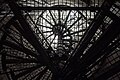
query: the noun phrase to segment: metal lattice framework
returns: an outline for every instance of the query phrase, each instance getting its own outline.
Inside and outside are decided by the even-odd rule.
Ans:
[[[119,77],[120,67],[119,69],[120,63],[120,49],[119,45],[120,41],[120,29],[119,25],[120,15],[120,5],[119,1],[101,0],[10,0],[12,1],[7,0],[3,1],[0,7],[0,65],[0,77],[2,80],[3,76],[5,80],[114,80],[114,78],[120,79]]]

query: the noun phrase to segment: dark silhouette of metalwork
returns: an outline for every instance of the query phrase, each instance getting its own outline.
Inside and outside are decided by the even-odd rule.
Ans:
[[[0,79],[9,80],[109,80],[120,79],[120,67],[119,69],[120,63],[120,26],[119,28],[120,22],[120,2],[117,0],[80,0],[76,1],[66,0],[65,1],[61,0],[8,0],[2,0],[0,3],[1,4],[0,9]]]

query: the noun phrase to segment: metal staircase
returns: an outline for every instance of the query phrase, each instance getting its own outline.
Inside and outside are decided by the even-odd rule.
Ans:
[[[120,49],[119,45],[120,41],[120,29],[119,25],[120,17],[120,4],[118,0],[114,1],[106,0],[103,2],[99,0],[91,0],[91,3],[87,4],[87,0],[80,1],[78,5],[76,2],[67,0],[65,1],[61,0],[47,0],[49,1],[41,0],[32,0],[34,1],[26,0],[21,0],[15,1],[11,0],[6,2],[8,8],[0,13],[0,71],[0,75],[3,75],[0,77],[2,80],[2,76],[6,76],[6,80],[114,80],[114,75],[119,75],[115,77],[119,79],[120,65],[120,55],[119,49]]]

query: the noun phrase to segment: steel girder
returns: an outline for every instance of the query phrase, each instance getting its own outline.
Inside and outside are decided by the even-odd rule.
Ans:
[[[120,20],[117,16],[116,19],[114,18],[115,19],[111,25],[109,27],[92,46],[85,54],[86,55],[83,55],[82,59],[79,60],[81,61],[76,61],[79,59],[75,57],[80,57],[79,55],[81,54],[78,54],[78,56],[74,57],[72,62],[71,65],[69,65],[72,69],[69,74],[68,73],[65,79],[66,80],[71,80],[69,79],[73,80],[76,76],[77,78],[78,73],[81,78],[85,73],[88,66],[94,62],[101,56],[104,54],[100,52],[103,51],[111,42],[113,40],[118,36],[120,30],[119,26],[119,24],[120,26],[119,21]],[[83,46],[84,48],[84,44],[86,44],[86,47],[89,40],[91,40],[92,36],[92,34],[88,34],[85,35],[89,37],[84,40],[83,41],[83,42],[89,38],[90,38],[87,42],[86,43],[83,43],[79,46],[83,45],[82,47],[84,50]],[[81,50],[76,51],[79,53],[81,53]],[[111,15],[115,17],[115,15],[113,14]],[[109,6],[108,11],[110,7],[111,6]],[[91,38],[89,36],[87,35],[90,35],[91,37]],[[106,15],[105,13],[104,17]],[[95,27],[97,26],[95,25],[94,25]],[[92,27],[93,29],[93,26]]]
[[[109,44],[112,40],[116,38],[116,37],[119,33],[120,29],[119,25],[120,25],[118,21],[120,20],[119,18],[116,22],[116,20],[110,25],[108,30],[106,30],[106,31],[96,43],[94,44],[93,45],[86,53],[80,61],[76,64],[73,64],[77,66],[74,66],[75,71],[74,69],[73,71],[69,77],[66,79],[72,78],[73,80],[75,76],[80,73],[81,73],[81,75],[86,73],[83,72],[86,72],[86,68],[95,61],[101,56],[104,54],[102,53],[101,53]],[[73,76],[74,74],[74,77]],[[71,76],[73,77],[70,77]]]
[[[95,62],[87,69],[85,73],[89,72],[92,68],[96,66],[96,65],[99,66],[105,61],[106,57],[113,52],[116,48],[120,46],[120,38],[119,38],[114,42],[110,44],[112,45],[109,45],[109,46],[105,48],[106,49],[101,52],[103,55],[100,59]],[[98,75],[102,73],[98,72],[100,73],[97,72],[102,68],[99,67],[99,68],[94,71],[96,72],[91,73],[92,75],[87,78],[89,80],[90,78],[90,80],[94,78],[94,76],[98,74]],[[104,70],[109,70],[107,68]],[[111,66],[115,66],[113,65],[115,64],[111,65]],[[103,72],[102,70],[101,72]],[[83,78],[82,80],[84,80]],[[99,65],[99,63],[100,63],[100,64]],[[80,77],[81,79],[81,76]]]
[[[115,18],[117,19],[113,21],[113,22],[105,32],[100,38],[99,40],[94,43],[96,44],[92,44],[94,45],[86,52],[86,56],[82,58],[84,59],[83,62],[88,60],[88,61],[90,65],[90,60],[91,58],[91,62],[95,61],[100,55],[102,55],[100,52],[106,48],[119,34],[120,29],[119,26],[120,25],[119,22],[120,19],[119,18]],[[95,57],[96,59],[94,60],[95,59],[91,57]],[[94,54],[91,54],[92,53]]]
[[[30,27],[30,26],[24,18],[21,11],[18,9],[19,7],[15,2],[11,1],[8,2],[8,3],[16,18],[19,22],[21,26],[16,26],[20,29],[18,31],[26,38],[33,47],[37,50],[40,55],[39,55],[41,59],[42,57],[43,63],[44,63],[46,64],[42,64],[48,66],[50,70],[55,74],[53,75],[57,75],[57,70],[52,63],[52,62],[47,55],[47,54],[44,49],[40,42],[38,40],[36,36],[33,32],[31,28]]]
[[[83,51],[85,50],[87,46],[90,42],[91,39],[94,35],[96,31],[102,23],[102,22],[106,15],[105,14],[103,11],[100,11],[96,16],[95,18],[88,29],[88,31],[86,31],[86,32],[82,38],[79,44],[79,46],[75,53],[73,54],[75,54],[73,58],[73,60],[74,60],[82,55],[83,55]],[[101,9],[104,9],[105,8],[109,10],[111,8],[112,4],[108,5],[110,6],[105,6],[109,3],[106,2],[106,4],[105,2]]]
[[[29,7],[25,6],[27,7],[19,7],[20,10],[25,10],[29,11],[36,10],[87,10],[94,11],[102,9],[99,7],[71,7],[61,6],[47,7]]]
[[[95,62],[95,60],[103,54],[101,51],[103,51],[104,48],[117,36],[118,32],[119,29],[117,25],[120,23],[116,22],[119,20],[116,16],[115,19],[111,13],[110,17],[111,16],[113,20],[116,19],[109,27],[96,43],[88,50],[81,60],[81,61],[74,62],[78,59],[74,59],[80,57],[80,55],[82,55],[82,53],[85,49],[89,43],[95,32],[92,31],[96,31],[104,18],[106,14],[105,14],[101,12],[98,16],[100,16],[96,18],[95,23],[92,23],[90,29],[89,27],[88,31],[83,38],[80,44],[83,47],[79,47],[79,48],[75,54],[76,57],[72,58],[72,62],[70,63],[69,67],[66,68],[71,68],[71,65],[73,65],[78,67],[74,67],[72,66],[72,73],[68,74],[68,76],[66,76],[65,80],[67,79],[71,80],[71,79],[73,80],[74,77],[79,74],[80,71],[84,71],[85,70],[85,72],[81,73],[81,75],[85,73],[86,72],[88,72],[85,69],[86,68],[91,64]],[[37,49],[41,56],[42,57],[44,58],[45,65],[46,65],[49,66],[49,68],[56,74],[57,71],[55,69],[55,72],[52,66],[53,65],[51,62],[50,66],[49,65],[49,61],[50,63],[49,59],[46,54],[48,54],[44,51],[40,51],[40,50],[44,50],[44,49],[40,43],[39,44],[37,37],[36,39],[35,35],[30,28],[29,24],[28,24],[20,13],[17,12],[20,12],[19,9],[16,4],[14,5],[13,4],[15,3],[10,3],[11,9],[13,9],[13,11],[16,17],[17,20],[18,18],[19,23],[14,21],[14,25],[19,32],[23,34],[22,35],[36,48],[34,49]],[[16,49],[17,50],[24,52],[28,51],[29,52],[28,50],[24,48],[23,51],[20,45],[19,47],[17,44],[12,43],[8,41],[4,41],[5,43],[5,45],[9,46]],[[117,30],[117,32],[111,30],[113,29],[113,24],[114,25],[116,25],[115,29],[113,30]],[[108,34],[111,31],[114,33],[112,34],[113,33]],[[96,58],[96,53],[97,54],[100,54],[98,55],[97,56]],[[37,42],[34,43],[34,41],[36,41],[37,39]],[[105,44],[101,44],[104,42],[105,42]],[[16,8],[14,10],[13,6],[14,7]],[[100,22],[99,24],[99,20],[101,20]],[[55,7],[53,10],[56,9]],[[81,54],[78,54],[80,53],[81,51]],[[48,8],[43,8],[46,9]],[[92,55],[90,54],[93,53]],[[29,72],[28,70],[27,73]],[[105,10],[104,12],[106,12]],[[19,24],[20,22],[20,26]],[[38,42],[38,46],[37,44]],[[32,53],[31,51],[30,53]],[[28,54],[27,52],[26,54]],[[76,55],[77,53],[77,57]],[[24,21],[21,21],[22,20]],[[111,35],[113,36],[110,36]],[[74,64],[75,62],[75,65]],[[12,75],[12,72],[11,73]],[[70,78],[67,78],[68,77]]]
[[[69,61],[71,62],[67,65],[65,66],[69,66],[67,68],[73,64],[73,63],[77,62],[78,58],[83,55],[83,53],[86,48],[90,42],[90,41],[94,35],[96,31],[102,23],[102,22],[105,17],[104,12],[103,11],[99,11],[92,23],[90,25],[88,29],[85,34],[84,34],[82,38],[78,44],[79,46],[75,52],[74,53],[73,52],[74,56],[70,56],[72,57],[68,60],[69,63]],[[102,10],[105,6],[106,8],[107,3],[105,3],[102,7]],[[110,4],[107,8],[109,10],[111,6]]]
[[[63,70],[63,74],[66,75],[68,73],[69,69],[71,69],[72,66],[79,66],[77,65],[79,59],[78,59],[82,54],[83,56],[83,53],[87,46],[89,44],[91,39],[94,35],[96,31],[99,27],[99,26],[102,22],[105,16],[105,15],[102,14],[104,13],[99,12],[96,16],[94,20],[93,21],[93,22],[90,26],[86,32],[83,36],[79,43],[77,44],[79,45],[75,52],[71,54],[74,54],[72,55],[71,56],[68,60],[66,65],[65,66]],[[75,62],[76,64],[74,64]]]

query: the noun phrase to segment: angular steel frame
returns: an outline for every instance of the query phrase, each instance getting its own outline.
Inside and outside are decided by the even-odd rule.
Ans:
[[[21,25],[16,27],[19,27],[16,29],[20,29],[18,31],[23,35],[34,48],[38,51],[40,58],[42,58],[44,64],[42,64],[48,66],[48,68],[55,74],[53,75],[57,75],[58,71],[57,70],[52,63],[52,62],[49,58],[47,54],[42,46],[38,40],[36,36],[33,32],[31,28],[30,27],[30,26],[24,18],[21,11],[19,10],[19,6],[13,1],[8,1],[8,3],[16,18],[19,22],[20,24]]]
[[[120,25],[119,23],[120,19],[115,15],[110,12],[110,14],[108,15],[104,12],[107,12],[110,8],[111,6],[110,5],[112,5],[112,1],[111,3],[108,7],[107,5],[107,8],[104,9],[104,7],[106,7],[106,5],[104,5],[103,9],[102,7],[103,11],[102,16],[100,15],[98,19],[99,20],[101,20],[102,21],[105,16],[106,15],[113,19],[113,23],[109,26],[108,30],[105,31],[107,32],[104,32],[102,36],[100,36],[99,40],[95,42],[92,46],[78,62],[78,58],[79,58],[81,54],[79,53],[84,53],[82,52],[86,49],[84,48],[88,46],[87,45],[90,41],[92,37],[95,34],[93,33],[97,30],[97,26],[98,28],[100,24],[99,21],[95,21],[95,24],[91,24],[94,26],[91,26],[90,30],[88,30],[88,31],[83,38],[83,41],[81,41],[82,43],[81,42],[80,46],[71,61],[67,66],[69,66],[66,68],[71,70],[68,76],[68,73],[64,80],[75,79],[75,76],[76,78],[78,74],[82,77],[85,73],[87,69],[87,67],[95,61],[101,56],[104,54],[100,52],[106,48],[104,47],[107,47],[111,41],[115,39],[119,34],[120,28],[118,25]]]
[[[69,60],[68,61],[69,63],[65,69],[65,71],[67,71],[66,69],[71,70],[71,72],[68,71],[69,74],[65,74],[64,78],[63,80],[72,80],[77,77],[78,74],[81,78],[87,71],[87,67],[91,64],[95,62],[101,55],[103,55],[102,51],[109,45],[112,41],[113,40],[120,34],[120,27],[117,25],[120,25],[119,20],[120,22],[120,18],[119,18],[114,14],[109,11],[108,11],[112,4],[109,1],[111,0],[106,0],[109,2],[105,4],[103,4],[105,5],[101,8],[82,7],[78,8],[79,7],[19,7],[15,2],[11,1],[9,1],[9,5],[11,8],[15,16],[18,21],[19,22],[14,22],[18,25],[13,24],[16,28],[29,42],[38,52],[39,53],[39,57],[38,60],[41,62],[39,58],[41,58],[43,59],[43,65],[49,66],[47,67],[55,74],[53,75],[57,75],[58,73],[57,69],[55,68],[53,63],[52,62],[49,58],[46,51],[44,49],[40,42],[38,40],[36,36],[33,32],[30,26],[24,18],[24,17],[22,14],[21,10],[25,10],[29,11],[34,10],[69,10],[98,10],[102,9],[102,10],[96,17],[95,22],[92,23],[80,42],[79,47],[74,54],[76,54]],[[109,26],[109,27],[92,46],[93,47],[89,48],[85,55],[80,60],[80,62],[78,59],[83,53],[85,49],[90,42],[90,41],[94,35],[99,26],[102,22],[102,21],[106,15],[113,19],[113,21]],[[120,64],[120,63],[116,64],[114,65],[116,66],[111,66],[110,68],[111,71],[110,71],[105,72],[101,75],[97,77],[96,76],[96,80],[103,79],[103,77],[106,77],[106,79],[118,72],[119,70],[120,72],[120,68],[118,68],[116,69]],[[21,47],[15,44],[13,45],[10,44],[14,44],[8,41],[4,41],[5,45],[9,46],[16,49],[20,51],[26,52],[26,51],[30,52],[28,50],[24,48],[22,51]],[[109,12],[107,15],[106,12]],[[114,74],[111,72],[114,71]],[[103,75],[106,74],[106,76]],[[31,51],[30,53],[32,53]],[[27,52],[26,54],[28,54]],[[68,72],[64,72],[66,73]],[[108,8],[105,8],[106,7]],[[115,71],[114,70],[115,68]]]

